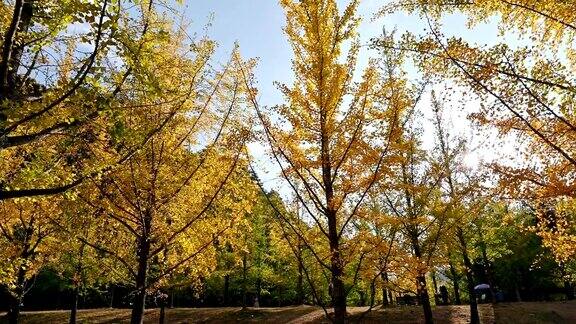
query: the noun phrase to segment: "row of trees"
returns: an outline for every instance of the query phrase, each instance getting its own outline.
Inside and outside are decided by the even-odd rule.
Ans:
[[[205,37],[190,36],[184,25],[177,25],[152,1],[105,1],[89,2],[81,1],[18,1],[2,4],[3,55],[1,64],[1,170],[0,197],[2,205],[2,282],[11,294],[8,316],[10,322],[16,322],[23,299],[38,270],[57,257],[57,266],[72,279],[76,297],[81,281],[98,281],[105,277],[112,283],[131,284],[134,288],[132,322],[141,324],[147,295],[153,289],[179,277],[198,278],[214,268],[215,240],[226,242],[234,237],[257,192],[246,169],[247,157],[244,145],[250,138],[250,120],[242,108],[246,90],[240,81],[238,49],[234,50],[227,65],[214,67],[212,58],[216,43]]]
[[[101,0],[97,2],[17,0],[1,4],[2,56],[0,72],[0,282],[10,294],[9,320],[17,323],[21,304],[39,272],[48,268],[66,278],[73,292],[71,322],[75,322],[79,294],[88,287],[130,286],[133,323],[142,323],[147,296],[192,286],[205,295],[221,290],[222,305],[231,305],[233,282],[240,283],[242,305],[247,306],[249,294],[265,304],[274,304],[266,296],[297,303],[307,301],[323,307],[334,323],[345,323],[347,303],[390,305],[399,294],[412,293],[418,297],[427,323],[431,323],[437,280],[450,279],[455,304],[468,297],[472,322],[479,323],[474,287],[481,281],[489,283],[493,300],[496,286],[512,288],[519,295],[525,280],[534,275],[536,264],[547,264],[549,277],[563,284],[568,297],[573,297],[576,247],[572,172],[576,166],[571,151],[574,119],[569,71],[574,68],[571,54],[559,59],[561,47],[572,53],[570,7],[551,6],[543,2],[494,0],[481,3],[445,3],[441,1],[397,1],[383,8],[380,14],[401,10],[420,14],[429,25],[429,35],[384,35],[370,44],[381,53],[358,74],[357,58],[361,47],[358,31],[357,1],[350,1],[341,11],[334,0],[279,1],[286,14],[285,33],[293,51],[294,84],[278,84],[286,100],[274,108],[259,106],[253,60],[243,60],[237,46],[223,65],[212,59],[216,44],[206,37],[192,35],[161,2]],[[522,140],[517,149],[525,164],[494,163],[484,168],[472,168],[463,162],[471,144],[450,128],[450,104],[462,91],[470,91],[485,104],[470,116],[481,126],[497,128],[503,142],[508,134]],[[442,39],[441,17],[457,10],[469,16],[471,25],[498,14],[503,28],[518,27],[525,34],[543,27],[548,31],[533,42],[536,47],[512,49],[504,45],[480,49],[460,39]],[[265,142],[293,201],[266,191],[258,180],[245,144],[254,141]],[[406,72],[413,62],[422,81],[412,81]],[[441,91],[439,84],[456,83],[456,92]],[[539,256],[522,251],[521,244],[531,244]],[[424,147],[424,137],[434,134],[433,147]],[[507,270],[520,274],[506,277]]]

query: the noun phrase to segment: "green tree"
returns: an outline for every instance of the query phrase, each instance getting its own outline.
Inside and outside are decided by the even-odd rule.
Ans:
[[[112,169],[127,159],[146,143],[151,136],[165,125],[161,124],[151,129],[138,129],[145,134],[125,147],[114,146],[114,142],[121,133],[122,124],[116,119],[130,103],[126,99],[132,97],[134,89],[146,89],[151,92],[157,91],[159,85],[154,74],[161,67],[166,67],[166,56],[162,57],[153,51],[172,30],[155,12],[153,1],[131,1],[125,2],[106,0],[87,2],[78,0],[58,1],[18,0],[1,4],[0,31],[3,35],[0,45],[2,53],[0,64],[0,200],[61,193]],[[89,46],[88,54],[82,47]],[[87,27],[78,29],[77,24]]]
[[[49,201],[45,199],[26,199],[21,200],[5,201],[0,204],[0,248],[1,252],[0,271],[4,274],[0,279],[0,283],[10,292],[10,302],[7,316],[9,323],[17,323],[20,312],[20,306],[23,302],[25,296],[31,287],[34,278],[45,264],[57,256],[61,252],[62,247],[53,236],[58,228],[51,223],[53,218],[58,219],[61,215],[58,204],[60,200],[56,199]]]

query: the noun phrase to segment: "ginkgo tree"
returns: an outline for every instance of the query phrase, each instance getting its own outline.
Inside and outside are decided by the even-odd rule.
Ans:
[[[463,158],[467,151],[466,140],[462,137],[451,133],[448,126],[450,121],[447,116],[448,111],[433,92],[432,97],[432,104],[434,112],[434,123],[437,140],[436,148],[437,156],[443,175],[441,183],[441,187],[448,205],[445,211],[446,222],[448,223],[447,232],[444,236],[443,241],[446,246],[448,261],[453,277],[456,278],[455,264],[461,264],[453,259],[457,255],[461,260],[466,281],[466,286],[469,297],[471,323],[480,323],[480,319],[474,289],[476,285],[474,281],[472,247],[470,242],[477,230],[472,224],[480,217],[482,209],[488,198],[480,196],[479,192],[487,190],[481,186],[481,178],[475,174],[471,169],[464,164]],[[455,290],[459,289],[455,284]]]
[[[521,200],[539,200],[543,203],[550,199],[573,199],[575,191],[574,173],[576,169],[574,138],[576,134],[574,111],[575,86],[572,77],[575,67],[574,44],[573,39],[575,34],[573,2],[519,0],[467,1],[447,3],[443,1],[426,0],[422,1],[394,1],[384,7],[380,13],[403,10],[413,14],[420,14],[429,30],[425,36],[406,34],[398,41],[383,39],[376,41],[376,46],[399,49],[412,54],[423,73],[441,80],[450,80],[456,83],[462,91],[472,92],[483,104],[469,116],[480,126],[496,129],[504,142],[513,138],[520,159],[514,163],[495,163],[490,167],[502,177],[499,186],[507,188],[506,194]],[[501,35],[495,35],[495,45],[476,45],[473,40],[444,36],[442,18],[453,13],[464,14],[468,19],[468,27],[473,28],[490,20],[499,26]],[[554,234],[541,232],[550,246],[567,247],[562,242],[571,240],[570,234],[574,225],[567,222],[568,231],[561,231]],[[516,43],[509,41],[515,37],[520,41]]]
[[[224,306],[234,305],[234,299],[239,300],[244,308],[252,305],[252,300],[255,307],[270,306],[280,306],[293,303],[300,304],[304,302],[306,294],[303,270],[301,263],[301,249],[298,245],[297,238],[284,228],[285,224],[281,222],[274,209],[276,208],[285,214],[289,212],[284,203],[277,193],[273,191],[267,191],[259,189],[259,193],[253,201],[250,213],[245,216],[245,221],[240,224],[238,230],[240,234],[236,239],[225,242],[218,240],[215,244],[218,251],[218,263],[217,272],[212,275],[207,283],[213,292],[218,292],[218,298]],[[251,185],[257,188],[262,185],[255,177]]]
[[[285,32],[294,54],[293,69],[296,81],[292,85],[278,84],[287,102],[268,109],[259,106],[253,90],[253,103],[264,129],[263,135],[270,148],[271,154],[281,169],[283,177],[304,209],[303,217],[313,223],[321,239],[324,252],[329,254],[323,256],[317,246],[306,244],[322,267],[329,272],[331,304],[334,310],[333,321],[339,323],[344,322],[346,317],[346,296],[350,289],[345,286],[347,269],[355,251],[354,229],[352,225],[369,191],[386,173],[388,161],[393,158],[394,144],[399,132],[398,118],[410,102],[395,91],[406,84],[380,72],[375,61],[371,61],[360,77],[355,78],[356,61],[360,46],[356,29],[360,20],[356,14],[359,1],[350,1],[342,11],[334,0],[314,1],[280,1],[285,12],[286,20]],[[251,76],[246,74],[247,83],[252,84]],[[305,236],[299,233],[300,237],[305,241]]]
[[[403,152],[403,159],[395,165],[396,174],[387,181],[383,190],[379,191],[382,201],[386,204],[390,214],[400,223],[400,235],[398,243],[409,253],[405,261],[408,274],[408,278],[412,278],[414,283],[412,291],[415,291],[423,308],[426,323],[433,323],[431,304],[428,291],[427,274],[434,264],[435,260],[437,244],[447,225],[447,218],[444,212],[446,208],[444,203],[440,198],[440,184],[443,178],[443,173],[434,160],[422,147],[421,138],[421,129],[415,124],[414,116],[410,115],[407,121],[407,126],[402,141],[406,148]]]
[[[78,201],[72,196],[68,195],[60,200],[59,213],[55,215],[44,215],[45,218],[53,229],[51,240],[59,246],[58,253],[52,258],[50,263],[42,265],[47,269],[54,271],[58,276],[64,280],[66,285],[72,292],[70,307],[69,324],[77,323],[78,308],[80,299],[86,296],[90,291],[106,285],[112,285],[124,282],[124,271],[122,271],[122,264],[102,251],[91,248],[85,241],[100,245],[104,239],[113,242],[114,238],[105,234],[109,229],[109,223],[101,221],[101,210],[94,210],[88,205]],[[85,186],[78,189],[93,189]],[[124,247],[118,245],[114,249],[120,249]],[[112,247],[112,242],[107,244]]]
[[[366,260],[364,266],[360,270],[359,276],[364,285],[363,290],[369,291],[368,299],[364,297],[365,292],[360,289],[360,303],[369,305],[371,309],[376,306],[378,292],[381,292],[381,303],[382,307],[389,307],[395,303],[395,296],[397,292],[404,291],[402,285],[398,283],[396,279],[405,277],[406,272],[402,267],[403,262],[408,256],[398,243],[400,221],[391,215],[386,203],[383,202],[376,189],[371,195],[369,202],[364,209],[355,225],[359,233],[364,236],[363,240],[365,245],[371,247],[371,251],[365,255]]]
[[[177,33],[166,39],[164,46],[151,49],[166,54],[163,68],[154,75],[159,91],[153,92],[136,88],[134,97],[130,99],[136,108],[126,110],[122,120],[127,132],[148,125],[167,124],[123,164],[99,179],[89,182],[96,189],[93,194],[78,197],[95,210],[101,210],[105,220],[114,228],[115,244],[120,241],[128,248],[119,250],[85,241],[91,247],[109,254],[124,264],[128,277],[135,288],[131,323],[142,323],[146,296],[153,287],[159,288],[175,273],[184,270],[189,281],[210,271],[215,264],[213,242],[225,234],[230,236],[249,208],[254,193],[247,184],[251,179],[245,171],[245,144],[250,135],[248,121],[242,113],[244,87],[233,59],[219,72],[206,74],[206,57],[185,51],[177,58],[173,54],[183,50],[181,34]],[[144,136],[138,131],[133,131],[128,140]],[[211,43],[202,42],[190,48],[201,49]],[[141,113],[139,106],[147,106],[151,109]],[[232,57],[240,55],[234,50]],[[167,121],[166,115],[174,116]],[[125,145],[121,140],[118,145]]]
[[[143,89],[158,90],[153,71],[161,66],[149,65],[156,61],[149,49],[158,46],[169,28],[156,14],[154,1],[125,1],[103,0],[91,2],[81,1],[53,1],[17,0],[0,4],[1,59],[0,64],[0,200],[61,193],[73,188],[85,180],[105,173],[127,159],[164,125],[145,130],[148,135],[119,150],[109,145],[112,131],[118,130],[116,120],[123,108],[124,99],[131,96],[131,90],[123,87],[128,83],[137,84]]]
[[[1,202],[0,207],[0,248],[1,252],[0,267],[1,276],[0,283],[6,288],[10,295],[7,318],[10,323],[18,323],[21,305],[27,293],[33,284],[34,278],[45,264],[59,256],[63,249],[55,237],[55,233],[59,228],[53,225],[52,219],[61,217],[61,213],[58,205],[61,200],[33,199],[26,198],[18,200]]]
[[[551,200],[539,201],[538,206],[532,207],[537,221],[528,228],[539,236],[544,246],[550,250],[554,259],[559,266],[561,271],[560,275],[562,279],[567,298],[571,300],[575,298],[574,289],[576,282],[576,220],[574,209],[574,198],[569,198],[562,197]]]
[[[123,266],[120,262],[104,252],[90,247],[85,241],[93,242],[92,244],[102,244],[102,240],[113,240],[114,238],[100,234],[105,228],[98,218],[92,219],[84,215],[79,219],[83,220],[78,224],[77,215],[68,215],[74,219],[73,226],[83,226],[80,228],[71,228],[73,234],[79,238],[69,241],[65,246],[65,250],[60,253],[60,258],[52,262],[52,266],[57,273],[63,278],[67,280],[68,286],[72,291],[72,298],[70,306],[70,311],[69,324],[77,323],[79,304],[85,296],[95,289],[99,289],[125,283],[124,276]],[[70,232],[65,232],[63,236],[69,239]],[[110,303],[113,304],[113,296],[110,296]],[[63,237],[60,237],[60,242],[64,241]]]

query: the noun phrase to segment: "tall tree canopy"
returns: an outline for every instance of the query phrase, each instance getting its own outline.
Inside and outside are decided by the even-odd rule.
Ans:
[[[304,210],[304,219],[309,219],[320,234],[328,257],[324,257],[319,250],[314,252],[318,262],[330,273],[330,293],[335,322],[343,322],[346,315],[346,296],[349,288],[345,287],[346,268],[351,264],[351,257],[359,251],[356,246],[359,242],[353,225],[371,188],[386,174],[388,161],[395,158],[394,151],[400,127],[398,120],[403,111],[412,102],[402,90],[407,86],[401,75],[379,72],[376,61],[371,61],[359,79],[355,80],[356,61],[360,46],[356,29],[360,20],[356,14],[358,2],[353,0],[340,12],[335,0],[322,1],[280,1],[286,16],[285,32],[294,54],[293,69],[296,80],[292,86],[279,83],[279,87],[286,99],[286,103],[269,109],[274,118],[267,118],[264,110],[254,101],[270,150],[282,171],[283,176]],[[345,45],[349,47],[347,53],[343,52]],[[311,250],[318,249],[308,244]]]
[[[574,73],[576,68],[576,1],[496,0],[477,1],[395,0],[378,2],[377,19],[403,11],[423,32],[368,34],[378,19],[362,21],[360,0],[279,0],[276,8],[283,11],[283,32],[265,37],[284,37],[291,56],[288,73],[274,84],[281,95],[278,105],[260,106],[275,96],[258,85],[258,59],[243,57],[238,43],[225,56],[211,37],[196,32],[180,0],[11,0],[0,3],[0,307],[11,324],[19,322],[21,309],[70,307],[70,324],[82,318],[79,307],[131,307],[131,324],[143,323],[149,307],[160,307],[160,322],[166,322],[166,306],[243,306],[240,315],[254,315],[248,307],[314,304],[334,323],[350,322],[348,305],[369,306],[355,319],[361,320],[379,305],[419,304],[424,322],[433,323],[437,305],[468,303],[471,323],[479,323],[484,315],[479,300],[535,300],[549,298],[573,299],[576,276],[576,130]],[[486,25],[500,29],[485,46],[454,34],[462,27],[471,31]],[[475,149],[477,140],[467,134],[471,129],[483,133],[492,146]],[[453,16],[466,17],[466,26],[453,26]],[[495,155],[500,158],[482,164],[483,155]],[[462,111],[472,122],[458,125]],[[377,37],[363,45],[364,36]],[[265,171],[278,171],[271,180]],[[495,154],[510,148],[514,154]]]

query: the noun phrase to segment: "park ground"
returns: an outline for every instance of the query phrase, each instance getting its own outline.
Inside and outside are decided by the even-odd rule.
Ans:
[[[166,310],[166,323],[272,323],[276,324],[285,323],[328,323],[322,310],[316,307],[308,306],[296,306],[294,307],[268,308],[250,308],[243,310],[239,308],[179,308]],[[539,302],[503,303],[493,306],[488,304],[480,305],[481,323],[511,323],[515,324],[532,323],[576,323],[576,301],[569,302]],[[377,308],[366,314],[366,307],[349,307],[351,323],[421,323],[423,319],[421,309],[415,306],[406,306],[388,309]],[[78,317],[79,323],[128,323],[130,316],[130,310],[124,309],[96,309],[92,310],[80,310]],[[436,307],[434,311],[435,323],[469,323],[469,317],[468,306],[446,306]],[[38,312],[23,312],[20,323],[33,323],[37,324],[56,323],[66,323],[68,319],[68,311],[40,311]],[[150,309],[146,311],[145,323],[158,323],[159,309]]]

